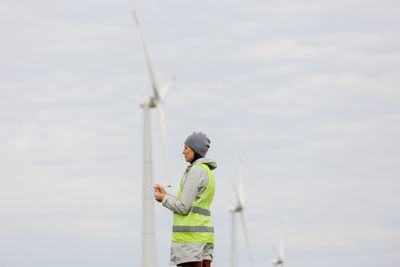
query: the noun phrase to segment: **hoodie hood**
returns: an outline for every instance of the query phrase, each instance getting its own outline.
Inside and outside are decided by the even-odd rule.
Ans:
[[[210,170],[213,170],[217,168],[217,163],[214,161],[210,159],[204,158],[199,158],[199,159],[192,163],[191,166],[193,166],[197,164],[202,164],[200,163],[208,165],[208,168],[209,166]]]

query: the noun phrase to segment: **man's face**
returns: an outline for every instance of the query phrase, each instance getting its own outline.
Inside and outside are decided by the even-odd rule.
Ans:
[[[195,153],[194,152],[189,146],[184,145],[184,149],[182,153],[185,157],[186,162],[191,162],[194,158]]]

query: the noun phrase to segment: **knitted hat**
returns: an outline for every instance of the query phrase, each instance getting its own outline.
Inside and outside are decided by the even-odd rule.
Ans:
[[[200,132],[193,132],[193,134],[187,137],[187,138],[184,144],[188,146],[194,150],[196,152],[204,158],[210,146],[210,141],[209,139],[204,133]]]

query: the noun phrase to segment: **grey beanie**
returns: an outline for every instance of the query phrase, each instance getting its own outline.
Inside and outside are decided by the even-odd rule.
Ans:
[[[193,132],[193,134],[187,137],[187,138],[184,144],[188,146],[194,150],[196,152],[204,158],[210,146],[210,141],[209,139],[204,133],[200,132]]]

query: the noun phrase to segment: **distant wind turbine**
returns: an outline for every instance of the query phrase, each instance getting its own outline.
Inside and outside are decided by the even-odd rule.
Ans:
[[[163,108],[164,99],[168,91],[175,79],[175,75],[164,85],[160,88],[158,85],[148,54],[139,21],[136,15],[135,11],[132,12],[141,38],[148,73],[150,77],[151,84],[153,91],[153,95],[142,100],[139,103],[144,112],[143,137],[143,173],[142,196],[142,267],[156,267],[156,253],[155,234],[154,211],[154,197],[152,192],[146,187],[153,186],[152,169],[151,138],[150,108],[157,108],[163,147],[166,169],[167,181],[169,174],[169,166],[168,168],[166,133]]]
[[[236,223],[235,214],[240,213],[242,223],[243,231],[245,237],[248,255],[251,267],[252,265],[253,267],[249,241],[247,229],[246,224],[246,220],[244,212],[244,200],[243,196],[242,173],[242,161],[240,158],[239,169],[239,187],[232,179],[232,183],[236,201],[235,205],[232,206],[228,209],[231,213],[231,267],[238,267],[238,257],[237,242],[236,227]]]

